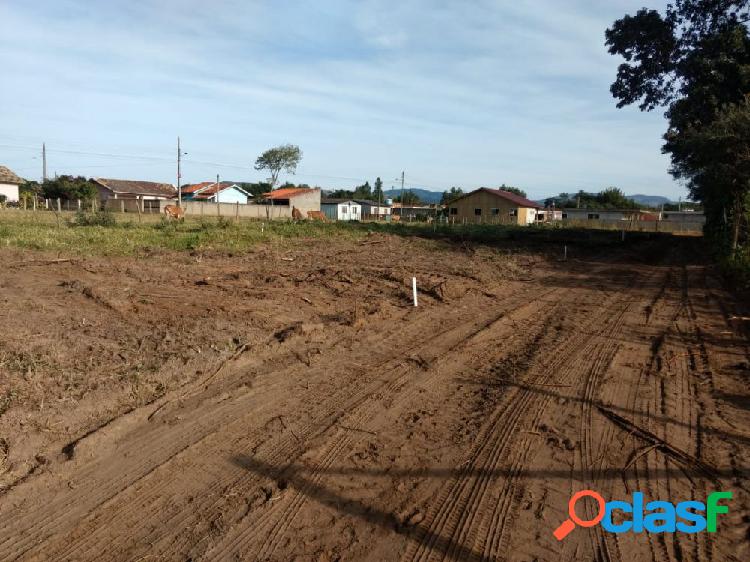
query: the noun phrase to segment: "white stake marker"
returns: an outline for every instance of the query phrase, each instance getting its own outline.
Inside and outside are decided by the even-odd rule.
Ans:
[[[413,296],[414,306],[416,307],[418,306],[417,295],[417,284],[416,277],[413,277],[412,280],[413,292]]]
[[[567,245],[565,245],[564,248],[564,260],[567,260]]]

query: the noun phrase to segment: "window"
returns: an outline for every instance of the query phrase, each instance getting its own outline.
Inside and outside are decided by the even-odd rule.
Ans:
[[[450,215],[457,215],[458,213],[458,209],[455,207],[451,207],[450,210]]]
[[[669,218],[669,214],[663,214],[663,219],[667,219]]]
[[[568,214],[564,212],[562,214],[562,218],[563,220],[568,218]]]
[[[482,214],[482,209],[480,208],[475,208],[474,211],[475,216],[481,216]]]
[[[509,216],[514,217],[516,217],[518,213],[518,210],[516,209],[511,209],[509,212]]]
[[[598,220],[599,218],[599,214],[597,213],[589,213],[588,215],[588,219],[591,220]]]
[[[495,216],[499,215],[499,208],[492,208],[491,211],[491,215]]]

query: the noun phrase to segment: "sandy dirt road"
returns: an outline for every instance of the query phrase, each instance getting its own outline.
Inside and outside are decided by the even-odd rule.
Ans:
[[[574,249],[565,263],[550,248],[474,247],[377,235],[361,243],[308,241],[237,256],[165,255],[150,259],[44,261],[36,255],[6,253],[0,279],[5,304],[0,319],[12,337],[3,340],[0,373],[7,405],[0,421],[3,455],[0,503],[0,560],[256,560],[551,561],[572,560],[717,561],[750,559],[750,356],[741,306],[724,290],[704,258],[700,239],[658,238],[618,247]],[[614,534],[597,527],[576,530],[561,543],[551,533],[567,516],[567,500],[579,489],[595,489],[607,498],[625,498],[637,490],[654,499],[703,501],[712,490],[730,490],[735,494],[716,534]],[[410,307],[410,276],[420,279],[420,307]],[[584,504],[580,514],[592,517],[592,504]]]

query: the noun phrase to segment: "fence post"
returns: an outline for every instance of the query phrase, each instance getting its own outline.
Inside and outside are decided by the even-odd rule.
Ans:
[[[120,201],[121,213],[125,213],[125,202],[122,198]]]
[[[33,211],[36,211],[37,207],[37,199],[36,195],[34,195],[33,200]]]
[[[142,221],[142,211],[140,202],[140,198],[138,195],[136,198],[136,205],[138,213],[139,223],[139,225]]]
[[[236,202],[235,216],[237,223],[239,220],[239,202]]]
[[[77,209],[79,213],[81,210],[81,200],[79,199],[77,199]]]
[[[58,212],[61,212],[62,209],[61,204],[61,200],[58,196],[57,200],[57,204]]]

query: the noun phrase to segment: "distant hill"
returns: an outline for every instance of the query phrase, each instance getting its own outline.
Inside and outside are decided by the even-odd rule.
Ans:
[[[659,208],[661,205],[676,204],[676,202],[672,202],[669,198],[662,196],[639,194],[627,195],[625,197],[634,201],[639,205],[646,207]],[[556,205],[560,205],[562,201],[559,196],[553,196],[548,198],[538,200],[537,203],[544,205],[547,200],[554,200]]]
[[[672,203],[669,198],[662,196],[657,196],[638,194],[625,196],[632,200],[641,205],[652,207],[658,207]]]
[[[413,193],[424,203],[439,203],[442,196],[442,192],[436,192],[423,189],[413,188],[411,189],[405,188],[404,192],[409,191]],[[390,190],[384,190],[385,197],[395,198],[401,195],[401,189],[392,189]]]

